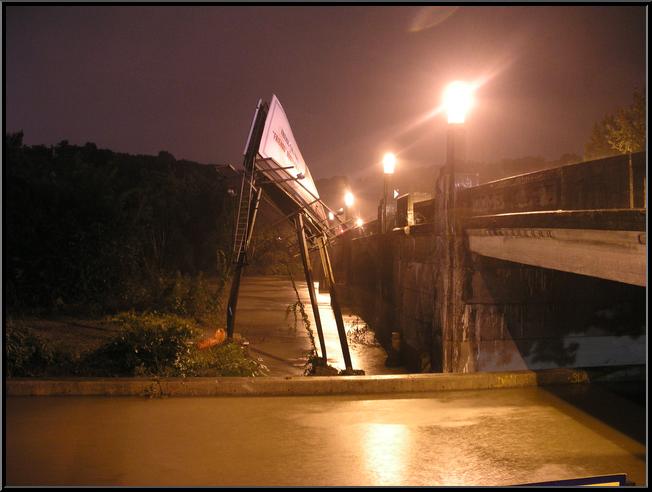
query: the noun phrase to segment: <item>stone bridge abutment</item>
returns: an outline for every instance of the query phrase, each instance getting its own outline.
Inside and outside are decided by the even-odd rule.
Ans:
[[[457,372],[630,365],[645,364],[646,306],[645,245],[646,241],[645,154],[633,154],[631,168],[626,155],[522,175],[456,191],[454,214],[447,207],[445,192],[434,192],[434,198],[419,205],[431,219],[426,223],[408,225],[385,234],[365,234],[365,228],[348,230],[333,245],[335,277],[345,301],[371,325],[381,343],[389,349],[392,331],[401,333],[401,360],[411,372]]]

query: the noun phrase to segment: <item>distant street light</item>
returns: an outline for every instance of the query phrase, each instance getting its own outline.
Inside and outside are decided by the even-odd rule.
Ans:
[[[358,227],[362,227],[364,223],[362,218],[357,218],[355,222],[357,228]]]
[[[344,198],[345,207],[344,208],[344,222],[345,228],[349,228],[351,224],[348,224],[351,208],[354,204],[355,200],[354,196],[351,191],[346,191]]]
[[[389,200],[389,193],[391,176],[395,173],[396,157],[393,153],[389,152],[383,156],[384,186],[382,204],[381,227],[381,232],[385,233],[388,229],[387,220],[387,204]]]
[[[353,194],[349,191],[347,191],[344,196],[344,202],[346,207],[349,208],[353,206],[355,199]]]
[[[329,211],[328,214],[328,218],[331,222],[332,221],[335,219],[335,216],[332,211]]]

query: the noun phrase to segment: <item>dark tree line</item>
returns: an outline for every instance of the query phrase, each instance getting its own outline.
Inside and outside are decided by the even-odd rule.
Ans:
[[[222,286],[228,273],[233,214],[233,199],[226,191],[228,185],[214,167],[176,159],[168,152],[160,152],[158,156],[130,155],[97,148],[92,142],[82,146],[69,145],[66,141],[50,147],[42,145],[27,146],[22,143],[22,133],[5,135],[4,150],[4,256],[5,260],[4,281],[6,307],[11,312],[44,311],[89,308],[99,313],[132,308],[141,309],[164,308],[179,290],[179,278],[217,279]]]

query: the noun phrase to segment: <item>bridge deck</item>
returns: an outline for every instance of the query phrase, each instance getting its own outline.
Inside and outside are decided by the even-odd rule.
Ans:
[[[641,286],[646,286],[646,252],[645,209],[610,209],[602,210],[544,211],[479,216],[466,218],[464,225],[469,241],[469,249],[474,253],[509,261],[585,275]]]

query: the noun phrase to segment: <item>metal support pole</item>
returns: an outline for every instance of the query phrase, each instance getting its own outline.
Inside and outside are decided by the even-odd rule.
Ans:
[[[248,220],[244,246],[244,250],[239,250],[236,260],[236,267],[232,281],[227,309],[227,334],[228,338],[232,338],[234,333],[235,323],[235,317],[238,299],[241,278],[246,261],[246,256],[248,248],[253,232],[256,217],[262,193],[262,188],[258,186],[254,199],[253,208],[251,202],[249,205],[249,216]],[[243,163],[244,171],[241,191],[244,187],[245,179],[247,172],[251,173],[251,182],[248,183],[251,188],[255,185],[255,162],[266,119],[268,109],[268,105],[261,100],[259,100],[244,150],[244,159]]]
[[[303,263],[305,276],[308,287],[309,294],[319,339],[321,350],[321,355],[325,362],[327,357],[325,342],[318,305],[317,297],[315,291],[312,272],[307,244],[305,234],[305,230],[303,220],[303,214],[299,213],[295,219],[295,223],[298,239],[299,247]]]
[[[330,288],[330,282],[324,266],[326,262],[323,248],[319,244],[318,249],[320,257],[320,261],[322,266],[322,272],[320,284],[319,288],[320,292],[328,292]]]
[[[387,197],[388,193],[387,174],[383,174],[383,191],[382,208],[381,229],[381,233],[385,233],[387,230]]]
[[[244,251],[237,260],[234,276],[232,281],[227,309],[227,337],[232,338],[234,333],[235,323],[235,317],[238,299],[240,283],[242,272],[246,263],[246,256],[253,233],[256,218],[263,189],[259,187],[254,198],[253,206],[250,210],[250,215],[245,243]]]
[[[321,264],[328,279],[329,288],[330,292],[331,304],[336,323],[341,346],[346,370],[351,372],[352,368],[352,365],[350,353],[341,311],[336,291],[332,267],[327,247],[327,241],[323,235],[320,239],[324,262]]]
[[[227,309],[227,337],[231,339],[233,336],[235,324],[235,317],[237,306],[240,283],[243,267],[244,269],[244,264],[238,263],[234,272],[232,280],[230,292]]]

